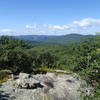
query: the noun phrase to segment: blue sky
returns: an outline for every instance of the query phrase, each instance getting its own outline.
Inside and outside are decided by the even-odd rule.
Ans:
[[[100,0],[0,0],[0,34],[3,35],[27,35],[31,34],[40,35],[62,35],[72,33],[91,34],[95,34],[95,32],[99,32],[100,30],[100,13],[99,15],[100,9]]]

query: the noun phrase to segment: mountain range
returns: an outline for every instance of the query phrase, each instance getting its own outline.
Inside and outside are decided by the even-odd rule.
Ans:
[[[56,43],[61,44],[68,43],[79,42],[83,40],[85,38],[89,38],[94,36],[92,35],[88,35],[74,34],[67,34],[69,35],[55,36],[41,35],[25,35],[15,36],[13,37],[17,38],[30,41],[33,42],[39,42],[52,43]]]

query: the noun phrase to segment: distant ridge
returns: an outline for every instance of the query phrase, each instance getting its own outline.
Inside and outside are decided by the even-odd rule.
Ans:
[[[73,33],[71,34],[59,36],[55,36],[41,35],[27,35],[15,36],[15,38],[17,38],[27,40],[33,42],[40,42],[53,43],[60,43],[61,44],[66,43],[79,42],[84,38],[94,37],[92,36],[94,35],[84,35]]]

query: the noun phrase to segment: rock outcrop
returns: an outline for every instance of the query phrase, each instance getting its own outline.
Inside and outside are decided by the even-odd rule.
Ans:
[[[18,79],[14,80],[10,79],[6,82],[2,84],[1,88],[0,86],[0,92],[1,90],[0,95],[0,100],[80,100],[81,89],[81,85],[86,83],[84,82],[86,81],[83,81],[79,79],[78,79],[73,75],[60,74],[56,75],[57,74],[51,73],[43,74],[31,75],[24,73],[20,73],[18,77]]]

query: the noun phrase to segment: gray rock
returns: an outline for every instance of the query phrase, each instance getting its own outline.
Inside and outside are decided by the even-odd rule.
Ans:
[[[16,80],[16,85],[18,88],[27,89],[34,89],[39,87],[43,87],[38,80],[34,79],[31,75],[24,73],[20,73],[19,75],[19,79]]]
[[[81,85],[86,83],[84,82],[83,84],[83,80],[79,79],[79,80],[72,75],[61,74],[55,75],[54,73],[40,74],[35,75],[31,75],[24,73],[20,73],[19,78],[15,80],[13,80],[9,79],[7,82],[3,83],[1,87],[0,86],[1,95],[3,92],[3,96],[7,97],[6,98],[6,100],[80,100],[80,97],[81,91],[78,91],[81,89]],[[1,98],[0,100],[2,100]]]

